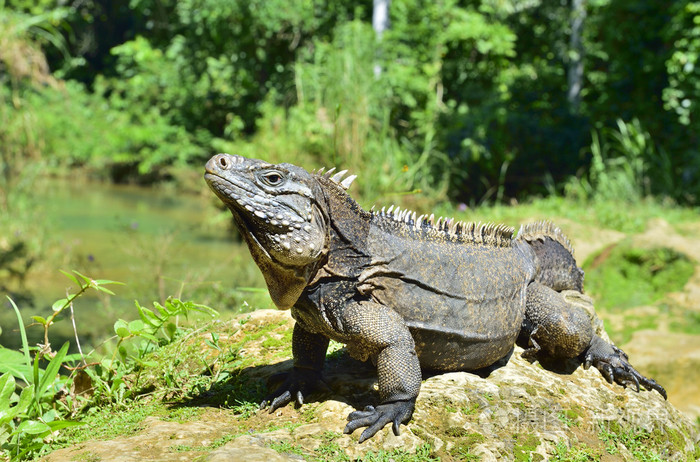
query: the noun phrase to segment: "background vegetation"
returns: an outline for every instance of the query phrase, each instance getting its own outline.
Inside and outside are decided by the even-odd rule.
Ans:
[[[51,188],[51,177],[156,185],[181,194],[205,189],[201,180],[202,165],[214,152],[228,152],[306,166],[347,168],[361,176],[353,190],[363,204],[396,202],[445,215],[470,213],[469,219],[518,221],[553,215],[577,223],[630,233],[641,232],[650,218],[662,216],[672,222],[695,220],[700,198],[700,67],[700,1],[571,0],[556,2],[537,0],[394,0],[389,7],[390,24],[379,39],[371,21],[373,2],[286,0],[30,0],[0,0],[0,293],[10,293],[21,309],[26,304],[17,288],[41,261],[52,259],[51,268],[101,269],[88,249],[78,259],[56,241],[57,216],[49,220],[36,192]],[[231,287],[210,279],[225,277],[213,264],[206,275],[168,272],[178,251],[169,238],[145,235],[146,221],[128,223],[128,244],[104,243],[104,247],[137,247],[128,258],[142,267],[136,283],[155,285],[153,311],[137,305],[139,319],[115,322],[111,344],[85,356],[63,342],[79,338],[73,320],[73,300],[103,315],[99,323],[89,315],[93,338],[105,339],[104,326],[115,321],[104,281],[69,272],[74,291],[31,318],[9,301],[0,323],[19,343],[0,347],[0,445],[14,459],[40,455],[56,443],[49,437],[92,408],[106,403],[120,406],[138,394],[139,372],[154,349],[183,334],[177,319],[191,312],[209,312],[202,305],[178,301],[183,291],[212,306],[252,309],[270,304],[245,249],[236,248],[220,264],[239,271]],[[671,253],[644,253],[621,248],[609,267],[590,267],[588,282],[612,305],[624,284],[602,285],[627,267],[651,267],[655,281],[686,281],[692,273],[691,263]],[[663,301],[673,330],[697,332],[700,320],[696,312]],[[95,397],[58,396],[82,375],[89,375]],[[31,319],[44,330],[44,344],[32,348],[23,327]],[[632,335],[624,326],[611,329],[620,341]],[[52,328],[52,344],[65,346],[53,352],[47,332],[53,321],[65,321]],[[655,286],[645,302],[659,305]],[[473,209],[480,204],[493,205],[487,212]],[[211,348],[218,349],[218,338],[212,333]]]
[[[566,2],[472,0],[394,1],[390,6],[390,27],[379,41],[371,26],[372,2],[252,0],[133,0],[127,3],[102,1],[6,0],[0,3],[0,148],[3,160],[0,207],[8,209],[13,189],[36,170],[36,161],[55,172],[80,167],[109,180],[148,182],[172,178],[183,164],[199,167],[214,151],[228,150],[268,159],[293,161],[312,167],[337,163],[359,172],[377,172],[362,183],[365,196],[417,189],[469,204],[564,191],[573,176],[592,186],[601,181],[601,165],[617,166],[635,180],[631,185],[616,184],[629,200],[652,193],[685,204],[697,204],[700,181],[697,106],[699,102],[700,1],[581,0]],[[576,191],[590,196],[591,187]],[[601,192],[618,196],[619,190]]]

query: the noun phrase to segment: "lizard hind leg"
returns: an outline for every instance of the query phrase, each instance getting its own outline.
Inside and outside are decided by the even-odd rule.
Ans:
[[[648,390],[655,390],[666,399],[667,395],[665,389],[654,380],[643,376],[629,363],[628,356],[622,350],[606,341],[595,333],[590,316],[583,308],[567,302],[563,295],[537,282],[533,282],[527,288],[525,321],[522,328],[521,337],[529,340],[529,348],[522,354],[527,360],[544,357],[553,359],[578,358],[584,363],[584,368],[595,366],[609,383],[616,383],[623,386],[631,386],[639,392],[640,386]]]
[[[525,337],[528,341],[528,347],[523,355],[528,359],[532,359],[536,356],[543,355],[553,358],[574,358],[580,355],[589,346],[594,333],[590,318],[583,308],[569,304],[561,293],[537,282],[533,282],[527,288],[525,317],[522,328],[521,338]]]

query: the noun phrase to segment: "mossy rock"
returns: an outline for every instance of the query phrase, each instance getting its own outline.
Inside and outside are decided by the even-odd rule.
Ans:
[[[225,324],[218,323],[207,326],[221,333],[218,341],[222,351],[210,352],[206,343],[211,334],[189,335],[160,353],[163,361],[171,361],[177,350],[204,360],[205,364],[182,357],[176,368],[180,393],[168,389],[162,373],[168,370],[166,363],[141,372],[149,377],[151,391],[140,399],[119,408],[92,409],[92,414],[83,418],[87,425],[73,433],[73,443],[46,456],[45,461],[100,460],[146,460],[218,461],[229,460],[290,461],[396,460],[400,461],[505,460],[693,460],[700,455],[697,430],[689,420],[656,392],[637,392],[607,383],[595,368],[558,373],[520,358],[522,350],[517,347],[507,363],[484,377],[464,372],[425,376],[412,421],[396,437],[389,426],[364,443],[358,445],[359,430],[351,435],[342,434],[348,412],[377,402],[375,367],[352,359],[340,349],[328,357],[325,378],[330,390],[310,397],[302,407],[287,406],[272,413],[257,410],[257,402],[265,393],[267,378],[291,366],[290,351],[275,344],[266,349],[263,344],[272,337],[282,340],[294,325],[287,312],[259,311]]]

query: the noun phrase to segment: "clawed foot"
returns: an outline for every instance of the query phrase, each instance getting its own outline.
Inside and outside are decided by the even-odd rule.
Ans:
[[[633,386],[638,393],[641,386],[650,391],[655,390],[661,394],[667,400],[667,394],[665,389],[654,380],[643,376],[628,362],[628,357],[625,352],[613,345],[609,344],[598,337],[595,337],[592,342],[584,357],[584,366],[586,369],[592,365],[598,369],[606,380],[610,383],[615,382],[623,386]]]
[[[407,401],[398,401],[382,404],[376,407],[370,406],[365,407],[363,411],[355,411],[349,414],[348,419],[349,422],[344,429],[344,434],[350,434],[360,427],[369,427],[362,432],[358,442],[361,443],[374,435],[388,423],[392,423],[393,433],[398,436],[400,433],[399,427],[401,423],[407,423],[411,418],[415,404],[415,400],[409,400]]]
[[[267,395],[260,404],[260,410],[269,406],[269,412],[272,413],[277,409],[286,405],[293,400],[300,406],[304,403],[304,397],[316,391],[329,391],[328,386],[322,381],[320,372],[310,370],[293,368],[290,372],[277,374],[271,378],[271,382],[284,380],[282,384],[273,392]]]

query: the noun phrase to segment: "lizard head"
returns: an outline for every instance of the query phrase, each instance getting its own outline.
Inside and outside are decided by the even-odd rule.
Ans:
[[[324,248],[326,236],[325,221],[316,201],[310,174],[303,169],[290,164],[270,164],[263,161],[225,154],[217,154],[206,165],[205,179],[213,191],[231,211],[241,233],[252,236],[273,259],[287,266],[304,266],[318,259]]]
[[[237,227],[246,241],[253,257],[264,275],[273,300],[279,308],[285,309],[292,306],[307,283],[311,269],[322,256],[325,249],[328,233],[322,206],[318,201],[323,195],[314,189],[318,186],[312,175],[302,168],[289,164],[272,164],[259,160],[226,154],[217,154],[210,159],[205,167],[205,180],[213,191],[230,210]]]

